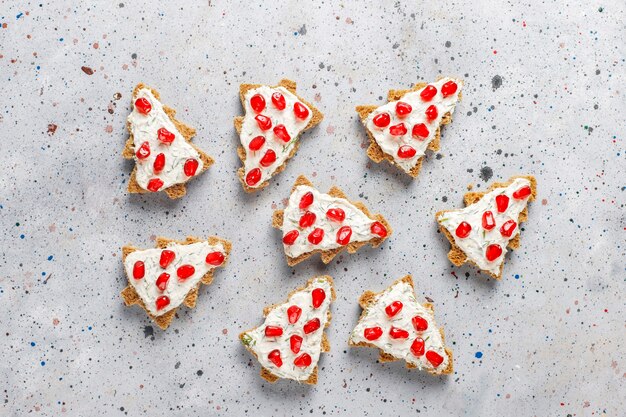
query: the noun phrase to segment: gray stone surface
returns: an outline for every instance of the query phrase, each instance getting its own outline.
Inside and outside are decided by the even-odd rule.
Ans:
[[[625,252],[625,6],[623,2],[347,2],[116,1],[42,1],[1,3],[0,10],[0,282],[1,414],[6,416],[241,415],[617,416],[624,413],[626,363],[624,322]],[[326,267],[315,259],[289,269],[282,256],[279,233],[269,227],[272,209],[282,206],[294,179],[303,172],[324,191],[334,184],[388,218],[397,233],[380,248],[342,256]],[[156,234],[179,238],[215,234],[233,240],[232,261],[200,295],[196,309],[182,309],[167,332],[160,331],[139,308],[124,308],[119,293],[125,285],[119,250],[126,242],[149,248]],[[324,273],[334,276],[338,293],[329,334],[333,352],[323,355],[317,387],[283,381],[272,386],[258,377],[259,366],[237,341],[239,331],[260,324],[262,306],[277,302],[312,275]],[[431,297],[455,355],[455,374],[440,379],[405,369],[402,364],[378,364],[374,349],[348,349],[346,340],[360,312],[356,300],[364,289],[380,290],[406,273],[413,273],[419,298]],[[466,82],[463,100],[443,134],[441,153],[428,156],[419,179],[411,180],[392,166],[371,164],[364,153],[367,140],[353,110],[356,104],[382,104],[388,88],[403,88],[444,75],[462,76]],[[180,118],[199,129],[195,143],[216,158],[216,165],[189,186],[186,198],[171,202],[163,195],[130,196],[125,191],[132,163],[121,158],[132,88],[140,80],[160,90],[165,103],[178,109]],[[494,282],[470,267],[454,268],[445,257],[449,246],[433,222],[436,210],[459,207],[468,183],[481,191],[489,182],[520,173],[536,175],[540,193],[522,233],[522,247],[507,258],[502,282]],[[275,83],[283,76],[298,81],[299,91],[326,114],[322,125],[305,135],[297,155],[267,189],[257,195],[245,195],[234,173],[239,166],[232,118],[241,113],[237,86],[243,82]]]

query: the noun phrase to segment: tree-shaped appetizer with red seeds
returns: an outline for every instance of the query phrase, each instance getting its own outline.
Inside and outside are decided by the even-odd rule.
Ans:
[[[377,293],[367,291],[359,298],[359,303],[363,310],[360,318],[349,340],[349,345],[355,347],[374,347],[380,350],[380,362],[389,362],[399,360],[405,360],[407,368],[417,368],[436,375],[453,373],[453,359],[452,352],[445,344],[445,339],[443,329],[438,327],[434,319],[434,309],[431,303],[420,304],[416,299],[412,279],[410,275],[396,281],[384,291]]]
[[[212,281],[215,268],[223,266],[227,260],[231,249],[231,243],[218,237],[210,237],[204,240],[188,236],[184,242],[158,237],[156,248],[141,250],[129,245],[122,248],[122,259],[129,284],[121,293],[127,307],[136,304],[143,308],[160,328],[166,329],[174,318],[177,308],[183,303],[191,309],[195,306],[201,284],[209,285]]]
[[[371,141],[367,153],[370,159],[377,163],[385,160],[397,166],[413,177],[418,176],[426,149],[436,151],[440,150],[440,126],[450,123],[455,107],[461,96],[462,80],[447,77],[430,84],[418,83],[412,89],[404,90],[390,90],[388,94],[388,103],[382,106],[370,105],[357,106],[357,111]]]
[[[441,230],[450,242],[452,247],[448,254],[449,259],[455,266],[460,266],[466,262],[473,264],[494,278],[501,279],[507,247],[517,249],[520,243],[520,223],[527,221],[527,203],[535,199],[536,193],[536,179],[532,176],[515,176],[505,183],[493,183],[486,192],[470,192],[465,194],[464,200],[467,207],[456,210],[441,211],[436,214],[436,218]]]
[[[203,172],[214,162],[211,157],[191,143],[191,138],[196,135],[195,129],[177,120],[175,110],[161,103],[159,93],[155,90],[140,83],[135,87],[132,97],[132,111],[127,120],[127,128],[130,134],[122,154],[125,159],[134,159],[136,163],[128,184],[128,192],[133,193],[140,193],[164,191],[170,198],[175,199],[184,196],[186,192],[186,182]]]
[[[268,186],[270,177],[280,172],[285,168],[287,160],[293,156],[298,148],[300,134],[320,123],[323,118],[322,113],[311,104],[296,94],[296,82],[284,79],[276,86],[271,86],[256,84],[241,84],[240,89],[240,98],[246,115],[235,118],[234,123],[242,144],[238,149],[238,154],[243,164],[238,173],[245,191],[252,192]]]
[[[289,294],[287,302],[266,307],[263,312],[265,324],[240,334],[240,339],[245,346],[257,359],[261,365],[261,376],[272,384],[280,378],[291,379],[309,384],[316,384],[318,377],[318,364],[321,352],[328,352],[331,348],[323,329],[329,326],[331,318],[330,305],[336,298],[333,281],[329,275],[311,278],[304,287],[295,290]]]
[[[362,203],[349,201],[344,193],[336,186],[332,187],[327,194],[319,192],[307,178],[301,175],[296,180],[286,209],[274,211],[273,226],[282,230],[284,249],[289,266],[293,266],[315,254],[320,252],[322,261],[327,264],[340,252],[345,249],[350,253],[354,253],[361,247],[369,243],[375,248],[391,235],[392,229],[381,214],[371,214]]]

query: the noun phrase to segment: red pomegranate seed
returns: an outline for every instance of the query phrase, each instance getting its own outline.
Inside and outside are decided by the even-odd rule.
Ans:
[[[404,117],[412,112],[412,106],[407,103],[399,101],[396,104],[396,114],[400,117]]]
[[[266,103],[264,97],[260,94],[256,94],[252,96],[250,100],[250,104],[253,110],[257,113],[259,113],[263,111],[265,107]]]
[[[279,92],[274,92],[271,97],[272,102],[275,108],[279,110],[284,110],[286,106],[286,102],[284,96]]]
[[[470,233],[472,229],[470,224],[464,221],[459,224],[459,225],[456,230],[456,236],[460,238],[466,238]]]
[[[140,146],[136,152],[136,155],[138,159],[143,159],[147,158],[150,154],[150,147],[149,142],[145,141]]]
[[[145,266],[144,262],[140,261],[136,261],[133,267],[133,275],[134,279],[140,279],[144,277],[145,275]]]
[[[444,98],[449,96],[453,94],[457,91],[458,87],[456,83],[453,81],[448,81],[441,87],[441,91]]]
[[[486,257],[488,261],[493,261],[500,257],[502,253],[502,249],[500,245],[496,244],[492,244],[487,247],[486,252]]]
[[[273,131],[276,137],[283,141],[283,142],[288,143],[291,139],[291,137],[288,132],[285,126],[281,124],[274,127]]]
[[[158,173],[163,170],[163,169],[165,165],[165,156],[163,153],[159,153],[156,157],[154,162],[153,164],[153,168],[155,173]]]
[[[287,309],[288,320],[290,324],[292,324],[296,323],[299,319],[301,315],[302,311],[302,309],[295,305],[291,306]]]
[[[316,214],[310,211],[306,211],[301,217],[299,221],[299,225],[301,228],[305,228],[309,227],[314,224],[316,220]]]
[[[367,340],[372,341],[377,339],[380,338],[383,333],[383,330],[379,327],[373,327],[371,328],[365,328],[364,331],[364,336]]]
[[[249,144],[249,149],[252,151],[258,151],[264,145],[265,141],[265,137],[260,135],[251,140]]]
[[[175,258],[176,257],[175,252],[166,249],[161,252],[159,264],[164,269],[168,267],[169,265]]]
[[[138,98],[135,102],[135,107],[138,111],[139,112],[145,115],[149,114],[152,109],[152,107],[149,101],[145,98]]]
[[[175,134],[167,130],[167,129],[163,127],[159,129],[158,128],[157,135],[158,139],[161,143],[169,145],[173,142],[175,138]]]
[[[300,351],[303,339],[301,336],[297,335],[292,335],[290,338],[290,348],[293,353],[296,354]]]
[[[409,145],[402,145],[398,150],[397,154],[399,158],[407,159],[410,158],[414,157],[416,154],[416,150],[412,147]]]
[[[434,367],[438,367],[443,361],[444,359],[441,355],[434,351],[430,350],[426,352],[426,358]]]
[[[195,268],[191,265],[186,264],[181,266],[177,269],[177,274],[180,280],[184,280],[192,276],[195,272]]]
[[[261,170],[258,168],[254,168],[247,173],[246,178],[246,184],[249,186],[253,186],[257,184],[260,181],[261,177]]]
[[[258,125],[261,130],[265,131],[269,130],[272,126],[272,122],[270,118],[264,115],[260,114],[259,113],[256,117],[255,115],[255,120],[257,121]]]
[[[483,213],[482,220],[482,225],[485,230],[490,230],[494,228],[495,226],[495,219],[492,212],[491,211],[487,211]]]
[[[391,126],[389,129],[390,134],[393,136],[402,136],[406,134],[407,133],[407,129],[404,123],[399,123],[399,124]]]
[[[371,224],[370,230],[372,234],[377,235],[381,238],[383,238],[387,236],[387,230],[385,226],[381,223],[377,221]]]
[[[388,305],[385,309],[385,311],[388,316],[388,317],[392,318],[393,317],[401,311],[403,307],[403,303],[399,301],[395,301]]]
[[[436,87],[432,86],[433,85],[429,85],[423,89],[420,94],[420,98],[421,97],[423,101],[429,101],[436,95],[437,91]]]
[[[312,302],[313,308],[319,308],[322,304],[326,297],[326,295],[325,291],[321,288],[317,288],[313,290],[311,294],[312,298]]]
[[[297,230],[293,230],[284,235],[283,239],[283,243],[286,245],[293,245],[298,237],[299,236],[299,232]]]
[[[438,117],[438,111],[436,106],[435,105],[431,105],[426,109],[425,114],[427,118],[428,121],[431,122],[434,120]]]
[[[276,154],[274,150],[270,149],[269,148],[259,162],[261,166],[266,167],[268,167],[272,165],[276,160]]]
[[[186,176],[190,177],[194,176],[199,166],[199,161],[193,158],[188,158],[190,159],[187,159],[184,165],[184,172]]]
[[[166,307],[170,304],[170,298],[164,295],[159,297],[158,297],[155,302],[157,311],[161,310]]]
[[[516,199],[523,199],[531,195],[532,191],[530,187],[528,186],[524,186],[518,190],[513,193],[513,197]]]
[[[157,178],[153,178],[148,182],[147,189],[152,192],[156,192],[162,187],[164,183],[161,179]]]
[[[343,209],[339,208],[330,208],[326,213],[327,218],[333,221],[340,223],[344,221],[345,217],[345,213]]]
[[[507,210],[509,203],[509,197],[503,194],[502,195],[498,195],[495,199],[498,213],[502,213]]]
[[[309,112],[308,108],[301,103],[299,102],[295,102],[293,108],[296,118],[303,120],[307,118],[309,116]]]
[[[500,229],[501,235],[504,237],[511,237],[517,226],[516,222],[513,220],[509,220],[503,224]]]
[[[294,361],[294,365],[298,367],[306,367],[312,364],[312,360],[309,354],[305,353],[304,352],[301,356],[297,357]]]
[[[421,123],[415,125],[414,126],[412,130],[412,135],[415,139],[422,140],[423,140],[428,137],[429,133],[429,131],[425,124]]]
[[[428,326],[428,321],[422,317],[418,315],[412,318],[412,323],[415,329],[415,330],[419,332],[427,330]]]
[[[408,332],[402,329],[392,326],[390,329],[389,334],[391,338],[396,339],[404,339],[408,338],[409,334]]]
[[[316,228],[309,234],[307,238],[310,243],[314,245],[315,245],[319,244],[322,240],[324,236],[324,230],[320,228]]]
[[[278,349],[276,349],[271,351],[268,355],[268,360],[270,360],[275,366],[280,368],[283,364],[280,352]]]
[[[265,331],[265,336],[268,337],[272,337],[281,336],[283,333],[283,329],[279,326],[266,326]]]
[[[389,125],[391,120],[390,115],[387,113],[381,113],[375,116],[374,116],[372,120],[373,122],[376,127],[383,128]]]
[[[170,276],[171,275],[165,272],[164,272],[159,275],[159,276],[156,281],[156,285],[157,287],[160,291],[164,291],[166,289]]]
[[[205,261],[206,263],[214,266],[218,266],[222,264],[224,261],[225,257],[223,253],[219,251],[215,251],[207,254]]]
[[[305,209],[309,207],[313,202],[314,201],[314,197],[312,192],[307,192],[302,196],[299,204],[299,208],[301,209]]]
[[[352,233],[352,231],[351,227],[346,225],[347,226],[342,226],[337,232],[336,238],[336,242],[341,245],[344,246],[349,244]]]
[[[418,357],[424,355],[425,347],[425,343],[423,339],[419,337],[415,339],[411,345],[410,350],[414,355]]]
[[[303,326],[303,330],[305,334],[309,334],[319,329],[321,325],[320,320],[317,318],[313,318],[315,319],[312,319]]]

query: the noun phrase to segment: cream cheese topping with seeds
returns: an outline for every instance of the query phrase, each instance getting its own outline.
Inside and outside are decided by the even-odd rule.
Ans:
[[[423,156],[429,144],[434,138],[443,118],[446,113],[452,114],[459,99],[459,95],[463,86],[462,80],[446,77],[419,90],[406,93],[400,100],[390,102],[377,108],[366,118],[365,125],[383,151],[392,156],[395,162],[404,170],[408,172],[417,164],[419,159]],[[428,117],[430,106],[436,106],[436,118]],[[427,89],[432,92],[432,87],[436,88],[436,94],[425,94],[427,101],[422,97],[422,93]],[[444,85],[452,86],[448,83],[455,83],[454,92],[449,93],[452,89],[445,90]],[[410,105],[398,108],[399,103]]]
[[[481,269],[498,275],[506,254],[508,242],[519,234],[518,218],[521,212],[526,208],[531,191],[531,182],[525,178],[516,178],[511,184],[504,188],[497,188],[484,195],[479,201],[464,208],[441,213],[437,218],[438,222],[446,228],[454,238],[456,245],[465,253],[467,257]],[[483,217],[487,217],[487,223],[483,223]],[[488,258],[496,256],[492,261]],[[489,211],[492,215],[485,216]],[[487,224],[488,230],[482,224]],[[496,223],[492,227],[491,223]]]
[[[226,252],[223,244],[210,245],[207,241],[188,244],[169,243],[165,249],[157,248],[142,250],[137,250],[127,255],[124,264],[129,283],[135,290],[152,316],[160,316],[177,307],[182,303],[189,292],[196,287],[203,276],[210,270],[222,265]],[[175,255],[164,268],[161,263],[164,250],[172,251]],[[162,283],[165,276],[159,280],[164,273],[170,276],[162,285],[163,291],[157,286],[157,282]],[[167,297],[167,305],[162,297]],[[139,262],[142,266],[138,273]],[[193,272],[188,267],[193,267]],[[191,276],[186,276],[191,272]],[[213,255],[208,258],[209,254]]]
[[[262,366],[278,377],[304,381],[308,379],[319,361],[324,329],[328,321],[328,314],[332,297],[332,283],[324,277],[317,277],[305,289],[292,294],[286,303],[271,307],[263,325],[244,333],[241,338],[243,343],[256,354],[258,360]],[[302,310],[294,323],[290,323],[288,309],[293,306],[297,307]],[[280,328],[282,334],[275,336],[266,336],[266,329],[269,325],[271,329]],[[298,349],[292,349],[291,340],[292,336],[302,338]],[[308,323],[316,323],[313,331],[306,333],[305,328]],[[321,293],[320,288],[324,293],[320,306],[314,307],[315,300],[319,301]],[[304,355],[310,356],[310,362],[301,360]],[[277,356],[281,366],[277,366]],[[314,290],[317,297],[314,301]]]

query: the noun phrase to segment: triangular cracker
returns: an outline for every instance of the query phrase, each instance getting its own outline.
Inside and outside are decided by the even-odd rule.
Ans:
[[[345,249],[350,253],[354,253],[363,246],[369,244],[373,247],[377,247],[392,234],[392,230],[386,219],[381,214],[371,214],[365,205],[359,202],[349,201],[344,193],[336,186],[332,187],[327,194],[319,192],[305,176],[301,175],[297,179],[293,187],[287,208],[283,210],[276,210],[273,215],[273,227],[283,231],[283,244],[288,264],[293,266],[315,254],[320,252],[322,261],[327,264],[340,252]],[[302,200],[305,195],[311,200],[311,204],[303,207]],[[319,238],[319,228],[324,232],[320,242],[316,243],[315,237]],[[309,224],[312,218],[314,223]]]
[[[285,169],[287,161],[295,154],[298,148],[301,134],[319,124],[323,118],[322,113],[312,104],[296,94],[296,82],[284,78],[277,86],[268,86],[260,84],[241,84],[240,89],[240,98],[245,114],[234,118],[234,125],[240,137],[241,144],[238,148],[238,155],[244,166],[237,171],[245,192],[253,192],[259,190],[267,186],[271,178]],[[255,117],[267,117],[270,121],[266,126],[257,121]]]
[[[438,328],[434,318],[434,312],[433,305],[429,303],[421,304],[415,298],[413,282],[411,276],[407,275],[391,284],[386,290],[378,293],[367,291],[360,296],[359,303],[363,311],[359,320],[349,339],[349,345],[353,347],[374,347],[380,350],[379,362],[389,362],[399,360],[405,360],[407,368],[418,368],[426,371],[434,375],[449,374],[453,372],[453,357],[452,352],[445,344],[445,338],[443,328]]]
[[[127,128],[130,135],[121,156],[127,159],[134,159],[136,163],[129,180],[128,189],[129,193],[142,193],[163,191],[172,199],[180,198],[186,194],[186,182],[207,170],[214,162],[212,158],[193,144],[191,140],[196,133],[195,129],[177,120],[175,110],[161,103],[158,91],[140,83],[134,89],[131,102],[133,108],[127,120]]]
[[[527,203],[534,200],[536,196],[536,179],[532,176],[514,176],[504,183],[494,183],[484,192],[470,192],[465,194],[464,200],[467,207],[463,209],[442,211],[438,212],[435,216],[442,232],[451,243],[451,248],[448,254],[449,260],[456,266],[460,266],[467,262],[473,264],[495,279],[501,279],[507,247],[513,249],[518,249],[520,241],[519,227],[521,222],[527,221]],[[492,260],[488,260],[496,255],[499,255]]]
[[[122,248],[122,261],[130,284],[120,293],[127,307],[136,304],[143,308],[151,319],[162,329],[166,329],[171,323],[180,304],[184,304],[190,308],[195,307],[200,284],[210,285],[212,281],[215,268],[223,266],[227,262],[232,243],[217,237],[210,237],[206,240],[188,236],[185,241],[178,241],[158,236],[156,248],[143,250],[127,245]]]
[[[285,303],[268,306],[263,311],[265,321],[263,325],[241,333],[240,339],[244,345],[257,359],[261,365],[261,377],[272,383],[281,378],[291,379],[308,384],[316,384],[318,377],[318,364],[321,352],[329,352],[330,346],[324,330],[329,326],[331,318],[330,305],[336,298],[333,281],[330,276],[319,276],[310,279],[305,286],[292,291]]]
[[[418,176],[426,148],[437,152],[440,148],[440,131],[442,126],[451,122],[453,113],[456,105],[461,98],[462,80],[448,77],[444,77],[431,84],[417,83],[413,88],[406,90],[390,90],[388,94],[388,103],[382,106],[370,105],[357,106],[357,111],[370,139],[370,145],[367,151],[369,158],[377,163],[385,160],[403,170],[413,178]],[[435,106],[437,111],[428,110],[430,106]],[[422,98],[422,92],[426,99]]]

